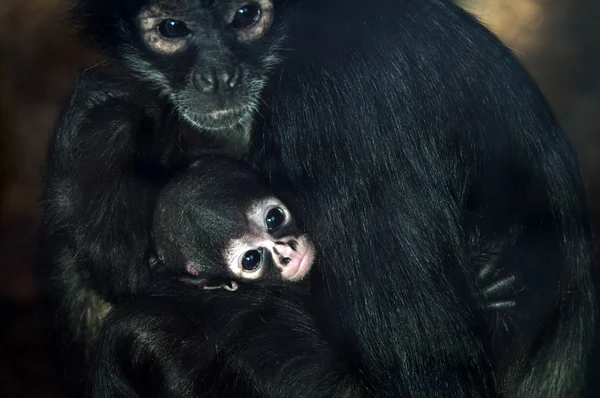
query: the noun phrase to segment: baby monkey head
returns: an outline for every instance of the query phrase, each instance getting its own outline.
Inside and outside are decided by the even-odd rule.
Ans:
[[[154,86],[163,95],[168,97],[183,118],[198,128],[209,130],[222,130],[249,123],[256,108],[268,69],[276,62],[275,49],[281,36],[273,26],[274,13],[273,0],[79,0],[75,9],[75,16],[83,26],[83,33],[111,55],[120,58],[138,78]]]
[[[314,248],[308,239],[299,229],[290,211],[270,190],[268,185],[246,164],[233,159],[213,157],[197,161],[181,176],[170,183],[159,196],[154,221],[153,232],[158,260],[156,266],[180,273],[186,282],[198,285],[206,289],[215,288],[237,289],[239,283],[278,284],[300,281],[307,275],[314,261]]]

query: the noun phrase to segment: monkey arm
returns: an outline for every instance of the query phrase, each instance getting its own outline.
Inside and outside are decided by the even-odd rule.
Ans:
[[[461,233],[456,222],[456,201],[445,191],[447,174],[433,175],[417,162],[401,161],[414,158],[411,153],[420,153],[421,148],[398,147],[399,134],[393,120],[378,125],[370,120],[355,119],[350,113],[355,107],[350,96],[338,98],[329,102],[343,101],[335,111],[349,110],[341,117],[328,121],[321,110],[326,96],[313,97],[307,94],[303,99],[304,118],[288,118],[286,113],[264,123],[265,137],[273,136],[282,143],[279,148],[282,165],[272,170],[274,178],[289,179],[294,187],[295,199],[292,208],[317,246],[317,263],[311,272],[311,291],[319,305],[316,315],[329,341],[335,342],[361,379],[378,396],[493,396],[493,374],[476,328],[482,316],[479,310],[469,308],[473,299],[465,282],[468,268]],[[317,78],[325,92],[336,93],[319,75],[312,79],[307,71],[291,69],[292,80],[275,88],[279,92],[302,92],[302,87],[313,87]],[[347,157],[296,156],[307,143],[333,151],[343,147]],[[363,103],[403,102],[399,100],[380,98],[369,90],[360,94],[373,97]],[[275,109],[293,109],[295,98],[274,100]],[[343,131],[370,131],[369,135],[352,135],[348,141]],[[364,64],[358,57],[342,62],[357,68]],[[365,153],[374,154],[373,161],[357,162]],[[390,159],[397,159],[396,163],[385,164]],[[384,103],[386,108],[393,109],[393,105]]]
[[[245,373],[254,388],[266,396],[283,397],[337,397],[344,398],[369,396],[366,389],[344,359],[324,337],[317,327],[315,320],[307,310],[306,302],[300,301],[284,294],[274,295],[257,311],[246,318],[245,323],[232,338],[229,347],[228,354],[236,365],[236,372]]]
[[[258,396],[305,397],[360,397],[366,395],[316,329],[313,318],[305,311],[302,300],[288,290],[240,290],[233,292],[219,290],[209,293],[178,286],[175,295],[155,297],[142,297],[125,303],[110,314],[103,326],[93,354],[90,384],[95,398],[119,396],[153,396],[160,392],[169,396],[185,397],[208,396],[229,397]]]
[[[124,294],[134,293],[144,285],[148,275],[146,259],[149,242],[149,229],[152,204],[152,192],[157,188],[139,173],[144,167],[138,156],[136,135],[144,129],[147,117],[137,105],[128,101],[103,94],[85,92],[86,84],[78,81],[50,146],[43,194],[45,215],[44,238],[53,242],[50,247],[42,245],[45,257],[54,258],[52,267],[58,273],[77,272],[105,298],[112,299]]]

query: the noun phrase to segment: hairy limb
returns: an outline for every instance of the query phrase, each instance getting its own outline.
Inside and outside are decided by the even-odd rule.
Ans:
[[[61,235],[47,252],[56,257],[57,268],[75,268],[89,284],[105,298],[113,299],[136,292],[144,286],[148,277],[147,255],[150,244],[149,228],[153,193],[157,188],[156,183],[144,177],[144,159],[140,159],[137,152],[136,134],[151,130],[150,121],[138,107],[119,99],[108,99],[80,115],[81,122],[68,122],[59,127],[51,148],[49,166],[45,187],[46,222],[45,230],[48,235]]]
[[[351,378],[343,363],[319,334],[310,315],[306,312],[303,301],[290,296],[290,291],[264,290],[212,291],[208,293],[179,286],[177,297],[167,296],[141,298],[128,302],[109,316],[102,330],[94,356],[90,384],[94,397],[112,397],[116,392],[128,396],[149,395],[187,397],[283,396],[288,397],[360,397],[366,395],[365,390]]]

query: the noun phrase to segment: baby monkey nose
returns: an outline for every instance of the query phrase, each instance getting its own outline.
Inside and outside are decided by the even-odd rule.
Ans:
[[[275,246],[273,248],[273,252],[279,256],[279,261],[281,265],[285,266],[289,264],[296,253],[298,246],[298,242],[292,239],[286,242],[280,241],[275,242]]]
[[[194,83],[197,89],[205,93],[214,93],[219,90],[224,91],[235,88],[241,81],[243,73],[240,66],[232,66],[232,67],[220,69],[213,67],[205,71],[200,71],[196,70],[194,73]]]

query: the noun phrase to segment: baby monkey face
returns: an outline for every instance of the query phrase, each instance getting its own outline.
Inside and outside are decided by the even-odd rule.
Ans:
[[[232,274],[241,279],[252,280],[272,277],[279,278],[285,281],[298,281],[305,277],[313,264],[314,256],[314,250],[306,236],[299,233],[292,216],[288,209],[277,198],[269,198],[252,204],[247,214],[247,232],[240,237],[231,239],[226,246],[224,257]]]
[[[252,200],[249,205],[238,208],[229,204],[222,206],[214,206],[205,219],[196,218],[195,224],[205,224],[204,231],[196,241],[204,240],[202,245],[205,249],[185,251],[184,260],[188,277],[182,279],[186,282],[200,286],[205,289],[224,288],[228,290],[238,290],[238,283],[271,284],[279,285],[302,280],[311,269],[315,258],[314,249],[308,238],[300,232],[288,208],[278,199],[274,197]],[[212,254],[208,247],[218,247],[218,253]]]
[[[285,284],[302,280],[310,270],[315,258],[315,249],[307,237],[301,230],[288,207],[272,193],[269,184],[258,175],[249,165],[228,157],[207,157],[196,160],[181,176],[174,178],[163,190],[158,197],[152,232],[156,247],[157,260],[150,263],[159,264],[162,269],[184,275],[181,280],[205,289],[220,288],[235,290],[240,283],[271,285]]]

